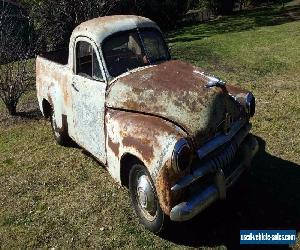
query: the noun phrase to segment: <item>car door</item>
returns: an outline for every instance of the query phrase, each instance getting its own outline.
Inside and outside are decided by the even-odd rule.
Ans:
[[[77,38],[75,44],[75,50],[73,75],[71,87],[72,99],[73,122],[75,141],[99,160],[103,163],[106,163],[105,135],[104,128],[105,104],[106,81],[104,79],[104,74],[103,67],[97,47],[93,42],[86,38],[82,37],[83,38]]]

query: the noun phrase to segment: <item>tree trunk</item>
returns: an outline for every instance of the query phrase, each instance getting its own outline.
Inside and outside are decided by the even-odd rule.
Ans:
[[[7,107],[7,109],[10,115],[12,116],[16,116],[17,114],[16,110],[16,106],[12,105],[11,105]]]

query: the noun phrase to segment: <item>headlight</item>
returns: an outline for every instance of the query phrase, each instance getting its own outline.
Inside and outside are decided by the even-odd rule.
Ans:
[[[193,152],[192,148],[186,139],[182,138],[180,139],[179,139],[175,145],[172,156],[172,164],[175,171],[178,172],[183,171],[189,167],[192,161]]]
[[[248,92],[245,97],[245,100],[247,112],[250,116],[251,117],[253,117],[255,113],[255,106],[256,106],[255,102],[255,98],[251,92]]]

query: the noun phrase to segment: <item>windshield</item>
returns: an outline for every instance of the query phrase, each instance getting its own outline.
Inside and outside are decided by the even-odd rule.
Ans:
[[[150,64],[154,64],[163,61],[169,60],[170,56],[167,47],[163,38],[161,34],[158,30],[151,28],[146,29],[133,30],[115,34],[109,37],[104,41],[103,46],[103,50],[104,58],[106,62],[108,70],[111,76],[115,77],[130,70],[140,67],[146,66]]]

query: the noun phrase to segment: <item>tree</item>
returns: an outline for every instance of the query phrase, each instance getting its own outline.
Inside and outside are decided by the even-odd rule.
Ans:
[[[160,27],[165,28],[169,28],[174,27],[177,23],[187,11],[189,5],[187,0],[123,0],[118,2],[118,6],[114,9],[114,13],[119,14],[132,14],[141,15],[149,18],[153,20],[158,23]]]
[[[63,0],[59,1],[53,0],[21,0],[28,10],[30,18],[34,26],[36,35],[36,40],[38,51],[55,50],[67,47],[71,33],[76,26],[82,22],[92,18],[106,15],[121,14],[129,14],[146,16],[157,22],[161,27],[166,28],[173,27],[187,10],[187,0]]]
[[[109,14],[117,4],[119,0],[63,0],[59,1],[53,0],[37,0],[33,1],[23,0],[23,4],[28,8],[30,18],[33,23],[37,37],[36,39],[37,51],[56,50],[65,47],[67,47],[71,33],[76,26],[82,22],[96,17]]]
[[[25,37],[28,32],[26,32],[27,24],[26,23],[27,18],[22,11],[18,9],[6,2],[2,1],[2,5],[0,11],[0,80],[0,98],[4,103],[10,115],[17,115],[16,108],[21,96],[28,90],[31,84],[32,80],[29,69],[29,64],[28,60],[29,52],[28,41]]]

